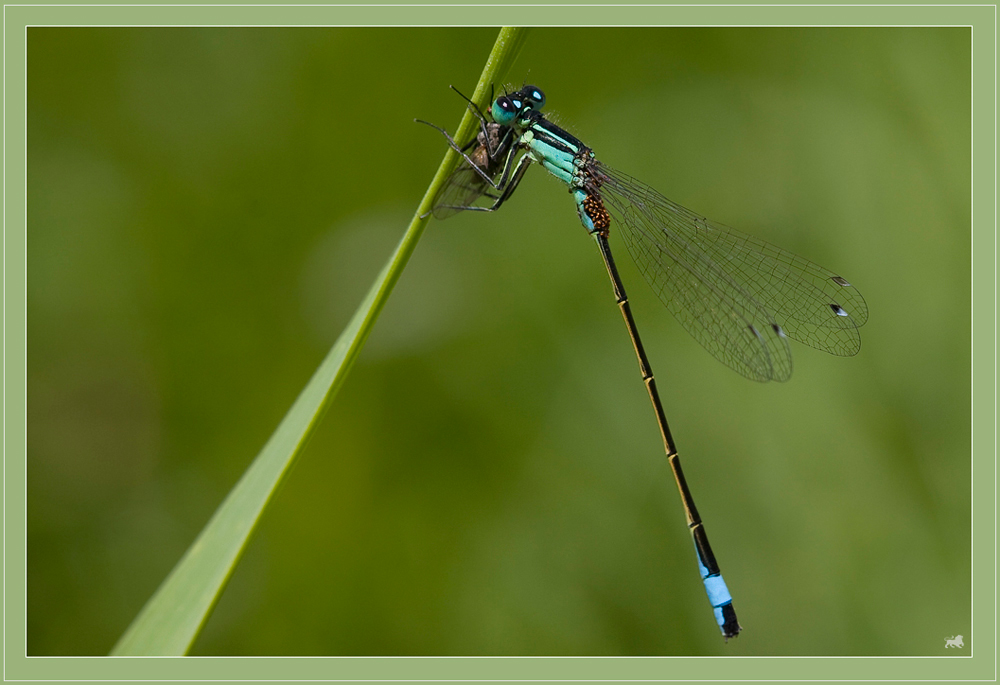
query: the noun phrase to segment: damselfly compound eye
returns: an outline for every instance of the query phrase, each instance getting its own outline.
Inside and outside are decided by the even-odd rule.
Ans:
[[[504,125],[509,124],[514,118],[519,108],[513,103],[511,99],[506,96],[500,96],[493,104],[491,110],[491,116],[495,122]]]
[[[528,100],[530,105],[536,109],[539,109],[543,107],[545,103],[545,95],[541,90],[533,86],[525,86],[521,91],[522,95]]]

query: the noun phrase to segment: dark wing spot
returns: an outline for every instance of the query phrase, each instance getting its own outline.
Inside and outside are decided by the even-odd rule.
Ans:
[[[781,327],[777,324],[771,324],[771,326],[774,331],[779,337],[786,338],[787,336]]]
[[[845,287],[849,287],[852,285],[843,278],[839,276],[834,276],[830,279],[839,285]]]
[[[830,306],[834,313],[838,316],[847,317],[848,313],[841,307],[837,303],[832,303],[828,306]]]

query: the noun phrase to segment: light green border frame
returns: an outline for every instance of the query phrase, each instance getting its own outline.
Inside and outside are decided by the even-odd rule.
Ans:
[[[532,8],[529,17],[535,25],[622,25],[972,26],[973,124],[973,248],[972,252],[973,358],[973,621],[969,654],[943,657],[417,657],[121,657],[26,657],[25,603],[26,353],[26,63],[26,26],[36,25],[384,25],[390,15],[394,25],[496,25],[498,6],[396,5],[371,6],[153,5],[4,5],[4,680],[177,680],[325,680],[348,681],[397,680],[467,681],[624,680],[842,681],[863,680],[995,680],[996,610],[996,443],[996,323],[996,5],[727,5],[695,6],[650,5],[608,6],[556,5]]]

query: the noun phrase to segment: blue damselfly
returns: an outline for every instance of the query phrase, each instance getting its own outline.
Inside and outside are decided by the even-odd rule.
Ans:
[[[648,186],[598,161],[589,147],[545,118],[540,109],[546,99],[538,88],[528,86],[492,101],[489,120],[470,103],[480,119],[480,134],[462,148],[442,129],[451,146],[463,156],[462,164],[436,198],[433,213],[441,219],[460,210],[495,211],[510,197],[532,164],[539,164],[567,186],[575,201],[581,223],[596,240],[636,354],[693,537],[700,574],[724,638],[735,637],[742,629],[686,480],[655,383],[608,240],[611,228],[617,226],[638,268],[662,302],[693,337],[715,357],[748,378],[758,381],[788,381],[792,371],[789,337],[838,356],[852,356],[860,350],[859,328],[869,315],[864,298],[846,279],[794,254],[714,222],[675,203]],[[483,196],[493,200],[487,207],[474,205]]]

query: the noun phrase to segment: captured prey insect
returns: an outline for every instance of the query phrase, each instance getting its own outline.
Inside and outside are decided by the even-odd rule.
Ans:
[[[846,279],[792,253],[709,220],[673,202],[650,187],[598,161],[589,147],[545,118],[539,109],[545,98],[540,90],[527,85],[515,94],[499,96],[491,105],[491,123],[482,117],[478,149],[488,147],[487,164],[480,164],[446,135],[452,147],[462,154],[465,162],[459,170],[464,195],[442,191],[435,201],[435,216],[447,216],[463,208],[494,212],[511,196],[531,164],[539,164],[567,186],[574,199],[581,223],[596,240],[612,283],[613,290],[639,362],[641,374],[656,415],[669,464],[679,490],[694,543],[700,574],[724,638],[735,637],[741,630],[732,601],[685,478],[650,367],[609,244],[609,231],[616,224],[638,268],[665,306],[700,344],[718,359],[749,379],[787,381],[792,371],[789,337],[835,355],[852,356],[861,349],[858,328],[867,321],[868,311],[864,298]],[[472,207],[474,201],[485,195],[493,199],[490,207]],[[473,198],[466,206],[452,204],[456,197]],[[498,145],[489,147],[491,129],[497,133]]]
[[[460,148],[444,129],[423,120],[415,120],[432,127],[444,135],[452,147],[463,155],[463,160],[435,196],[432,205],[432,212],[436,219],[444,219],[462,210],[493,211],[493,207],[475,206],[476,201],[484,196],[497,201],[497,196],[490,191],[498,187],[494,182],[506,161],[515,135],[511,127],[488,120],[473,102],[456,89],[452,87],[467,103],[469,109],[480,122],[480,129],[476,137]],[[521,90],[507,96],[518,102],[526,102],[539,111],[545,104],[544,93],[533,86],[524,86]]]

